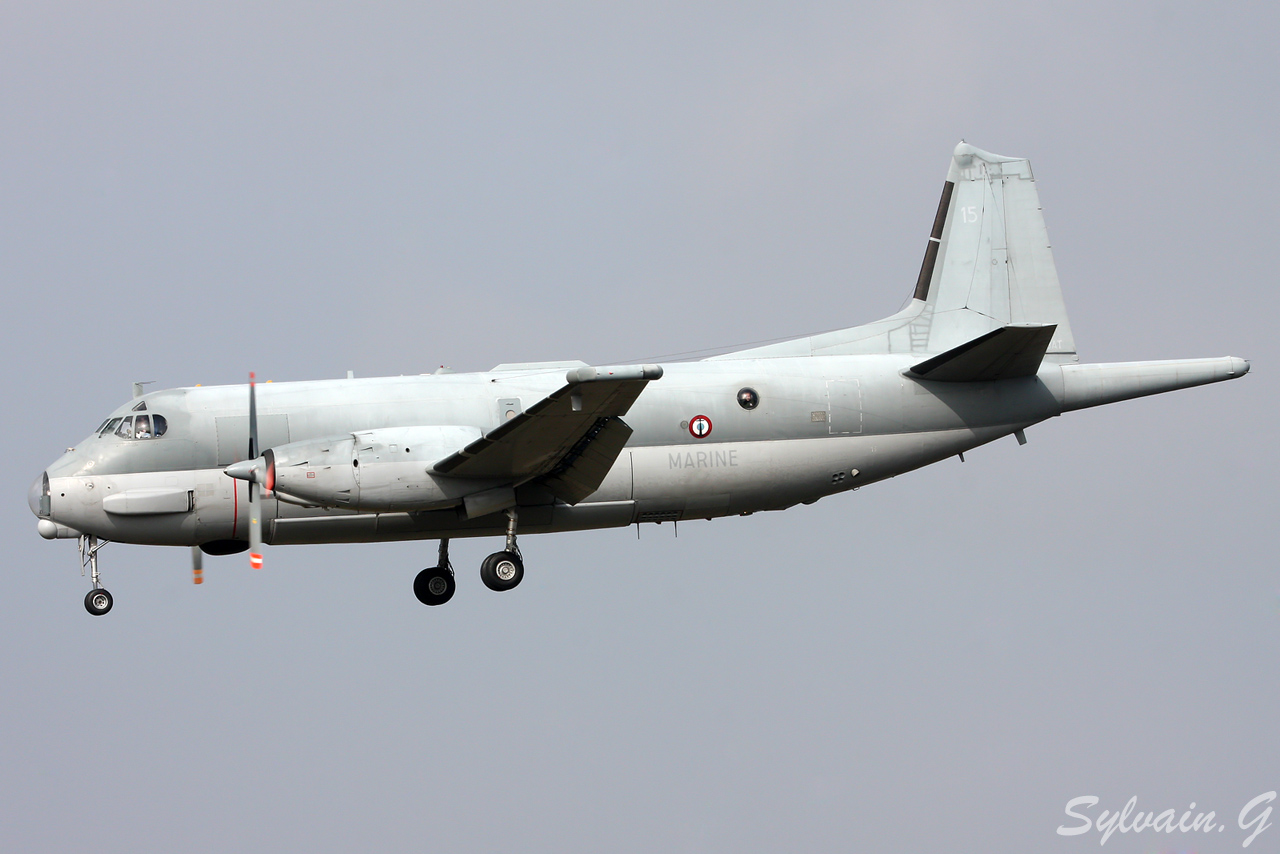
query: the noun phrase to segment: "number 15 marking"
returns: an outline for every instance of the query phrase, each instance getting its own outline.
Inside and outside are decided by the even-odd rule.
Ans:
[[[965,206],[960,208],[963,223],[974,223],[978,221],[978,215],[976,206]]]

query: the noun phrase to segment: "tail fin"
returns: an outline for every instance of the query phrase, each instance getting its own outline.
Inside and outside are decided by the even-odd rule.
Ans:
[[[759,358],[794,355],[843,355],[884,353],[942,353],[998,329],[1012,325],[1056,326],[1044,357],[1047,362],[1065,363],[1078,361],[1029,161],[992,154],[962,142],[955,150],[911,304],[893,316],[861,326],[734,353],[717,358]]]
[[[1059,362],[1077,360],[1075,345],[1069,324],[1029,161],[995,155],[962,143],[955,149],[943,196],[949,208],[938,217],[945,220],[940,233],[936,222],[914,297],[924,303],[918,323],[928,329],[927,353],[948,350],[992,329],[1015,324],[1054,324],[1057,328],[1046,352],[1046,359]]]

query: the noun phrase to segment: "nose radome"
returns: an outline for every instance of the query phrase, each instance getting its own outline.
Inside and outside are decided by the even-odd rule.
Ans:
[[[47,474],[42,474],[39,478],[38,476],[31,486],[28,493],[28,500],[31,511],[34,515],[41,516],[41,505],[44,492],[44,484]]]

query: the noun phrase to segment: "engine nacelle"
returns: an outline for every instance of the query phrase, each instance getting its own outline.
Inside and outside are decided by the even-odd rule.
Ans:
[[[483,435],[479,428],[464,426],[421,426],[377,429],[319,440],[298,442],[277,446],[264,453],[273,472],[272,487],[278,499],[297,504],[368,511],[408,511],[437,509],[458,504],[465,495],[501,485],[499,481],[444,477],[433,473],[432,465]]]

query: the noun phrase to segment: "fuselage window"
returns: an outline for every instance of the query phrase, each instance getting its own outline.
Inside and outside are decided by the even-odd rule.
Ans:
[[[100,436],[104,436],[113,431],[117,426],[121,420],[120,418],[116,418],[112,419],[108,419],[100,429],[99,434]]]
[[[116,435],[122,438],[132,438],[133,434],[132,429],[133,416],[129,416],[122,419],[122,420],[119,426],[115,431]]]

